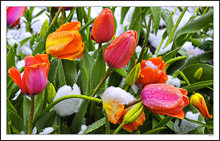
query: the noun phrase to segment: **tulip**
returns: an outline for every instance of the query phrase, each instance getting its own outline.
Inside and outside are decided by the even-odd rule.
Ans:
[[[161,57],[154,57],[156,58],[151,58],[147,60],[142,60],[141,65],[141,71],[140,75],[135,84],[140,88],[142,88],[146,85],[154,83],[166,83],[166,82],[168,79],[167,75],[165,70],[166,64],[165,62],[164,64]]]
[[[135,100],[134,96],[122,89],[111,86],[112,87],[107,88],[101,97],[103,101],[103,107],[106,111],[108,119],[111,123],[116,124],[118,123],[119,125],[122,124],[123,119],[126,114],[131,108],[131,107],[126,108],[125,109],[124,104],[127,104]],[[130,132],[134,131],[132,130],[137,130],[138,126],[142,125],[145,120],[145,115],[143,111],[142,114],[134,121],[130,123],[124,125],[122,128]]]
[[[48,55],[46,54],[38,54],[35,56],[28,55],[24,60],[25,60],[25,66],[23,75],[22,79],[21,76],[20,71],[15,68],[16,67],[11,67],[8,71],[9,74],[13,81],[18,85],[21,90],[23,94],[29,95],[33,95],[40,94],[45,88],[47,84],[48,80],[47,80],[49,69],[50,64],[48,59]]]
[[[212,115],[209,114],[207,106],[204,98],[201,94],[197,93],[196,93],[190,97],[190,104],[194,106],[199,110],[203,117],[210,118],[212,118]]]
[[[46,42],[46,52],[57,58],[62,59],[74,60],[78,58],[82,57],[82,56],[84,49],[84,45],[82,41],[82,37],[79,32],[78,30],[79,30],[81,26],[80,22],[72,21],[74,22],[67,23],[61,26],[54,32],[49,35],[48,36]]]
[[[186,116],[185,115],[182,109],[189,104],[189,101],[187,96],[187,92],[185,89],[177,88],[171,85],[165,84],[149,84],[151,85],[146,85],[143,89],[141,93],[141,98],[144,105],[146,109],[147,109],[154,113],[159,114],[166,115],[179,118],[182,119]]]
[[[90,36],[92,40],[96,41],[96,43],[103,43],[108,41],[111,40],[114,35],[114,18],[111,10],[107,8],[103,9],[102,11],[95,20],[94,23]]]
[[[104,58],[105,62],[107,62],[110,66],[118,69],[123,67],[128,64],[128,63],[132,57],[136,47],[137,41],[137,32],[134,30],[129,30],[125,32],[112,41],[106,49],[105,48],[104,54]]]
[[[23,16],[24,13],[27,8],[28,7],[8,7],[7,10],[7,26],[11,27],[9,26],[16,27],[14,26],[18,25],[19,21],[20,21],[20,17]]]

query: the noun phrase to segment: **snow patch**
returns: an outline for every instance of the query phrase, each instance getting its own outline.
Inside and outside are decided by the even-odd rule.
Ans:
[[[167,80],[166,84],[173,85],[180,88],[181,82],[180,84],[180,79],[176,78],[172,78],[174,77],[170,75],[166,75],[168,76],[168,80]]]
[[[39,133],[40,134],[47,134],[51,133],[54,129],[52,127],[48,127],[42,130],[44,131]]]

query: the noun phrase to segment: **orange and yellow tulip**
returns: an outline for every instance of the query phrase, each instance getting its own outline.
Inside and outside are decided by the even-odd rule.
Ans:
[[[194,106],[199,110],[203,117],[210,118],[212,118],[212,115],[209,114],[207,106],[204,98],[201,94],[197,93],[196,93],[192,95],[191,94],[190,100],[190,104]]]
[[[141,98],[144,105],[146,109],[147,109],[154,113],[159,114],[171,116],[176,117],[182,119],[185,117],[185,114],[182,109],[189,104],[189,101],[187,96],[187,92],[185,89],[177,88],[171,85],[165,84],[149,84],[144,87],[141,93]]]
[[[95,20],[94,23],[93,28],[92,28],[90,36],[92,40],[93,40],[97,43],[103,43],[108,41],[111,40],[114,35],[114,17],[111,10],[107,8],[103,9],[102,11]]]
[[[146,85],[156,83],[166,83],[166,82],[168,79],[167,75],[165,70],[166,64],[165,62],[164,64],[161,57],[154,57],[156,58],[151,58],[147,60],[142,60],[141,65],[141,71],[140,75],[135,84],[140,88],[142,88]]]
[[[49,35],[48,36],[46,42],[46,52],[51,55],[60,59],[63,59],[74,60],[78,58],[82,57],[82,56],[84,49],[84,45],[82,41],[82,37],[78,30],[80,29],[81,25],[81,23],[76,21],[72,21],[74,22],[67,23],[61,26],[54,32]]]
[[[33,95],[40,94],[45,88],[47,84],[48,80],[47,80],[49,69],[50,64],[48,58],[48,54],[37,54],[36,56],[32,56],[30,55],[25,58],[25,64],[24,73],[22,79],[21,76],[20,71],[15,68],[16,67],[11,67],[8,71],[9,74],[12,79],[18,86],[21,90],[23,94],[29,95]]]

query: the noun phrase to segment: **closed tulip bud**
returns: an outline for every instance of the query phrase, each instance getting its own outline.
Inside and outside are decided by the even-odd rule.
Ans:
[[[203,72],[203,68],[202,67],[200,68],[195,72],[194,77],[195,79],[199,80],[201,77]]]
[[[61,26],[54,32],[48,35],[46,42],[46,52],[51,55],[60,59],[63,59],[74,60],[81,57],[83,53],[84,49],[84,45],[82,41],[82,37],[78,30],[80,29],[82,23],[74,21],[73,22],[67,23]]]
[[[104,54],[104,58],[105,62],[112,67],[116,68],[118,69],[123,67],[128,64],[128,63],[132,57],[134,53],[136,47],[137,41],[137,32],[134,30],[129,30],[125,32],[112,41],[106,49],[105,48]]]
[[[22,79],[21,76],[20,71],[18,70],[14,67],[12,67],[8,70],[9,74],[12,79],[18,86],[21,90],[23,94],[29,95],[33,95],[40,94],[45,88],[47,84],[48,80],[47,80],[49,69],[50,64],[48,58],[48,54],[38,54],[34,56],[32,56],[30,55],[25,58],[25,64],[24,73]]]
[[[197,93],[196,93],[190,97],[190,104],[194,106],[199,110],[203,117],[210,118],[212,118],[212,115],[209,114],[207,106],[204,98],[201,94]]]
[[[185,115],[182,109],[189,104],[189,101],[187,96],[187,92],[185,89],[177,88],[171,85],[165,84],[149,84],[144,87],[141,93],[141,98],[144,105],[146,109],[147,109],[154,113],[159,114],[171,116],[176,117],[182,119],[186,116]]]
[[[53,100],[56,95],[56,91],[52,83],[50,83],[47,88],[48,95],[47,96],[47,101],[49,104],[53,102]]]
[[[128,123],[130,123],[134,121],[140,116],[143,111],[143,107],[142,102],[139,102],[139,103],[135,105],[126,113],[124,117],[123,122]]]
[[[141,66],[139,62],[128,74],[126,78],[126,81],[125,82],[127,86],[130,86],[134,84],[138,78],[140,74]]]
[[[92,40],[93,40],[97,43],[103,43],[108,41],[111,40],[114,35],[114,17],[111,10],[107,8],[103,9],[102,11],[95,20],[94,23],[93,28],[92,28],[90,36]]]
[[[14,26],[18,25],[19,21],[20,21],[20,17],[24,15],[24,13],[27,8],[28,7],[7,7],[7,26],[11,27],[9,26],[16,27]]]

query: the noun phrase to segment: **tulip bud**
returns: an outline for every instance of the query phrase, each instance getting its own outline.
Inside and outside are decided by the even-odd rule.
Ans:
[[[27,8],[28,7],[8,7],[7,10],[7,26],[11,27],[9,26],[16,27],[14,26],[18,25],[19,21],[20,21],[20,17],[24,15],[24,13]]]
[[[141,93],[141,98],[144,105],[146,109],[148,109],[152,112],[158,114],[166,115],[176,117],[182,119],[183,119],[185,115],[182,109],[186,106],[188,105],[189,101],[187,96],[187,91],[183,89],[174,87],[174,86],[166,84],[150,84],[145,86]]]
[[[190,97],[190,104],[194,106],[199,110],[203,117],[212,118],[212,115],[209,114],[207,106],[204,98],[201,94],[197,93],[196,93]]]
[[[103,9],[102,11],[95,20],[94,23],[93,28],[92,28],[90,36],[92,40],[96,41],[96,43],[103,43],[108,41],[111,40],[114,35],[114,17],[111,10],[107,8]]]
[[[134,121],[140,116],[143,111],[143,107],[142,102],[139,102],[139,103],[135,105],[128,111],[124,117],[123,122],[127,123],[125,124],[130,123]]]
[[[203,72],[203,68],[202,67],[198,69],[197,70],[194,75],[194,78],[198,80],[201,78]]]
[[[56,94],[56,91],[52,83],[50,83],[47,87],[47,93],[48,91],[47,97],[47,101],[49,104],[52,103],[54,98]]]
[[[127,86],[130,86],[134,84],[138,78],[140,74],[141,66],[139,62],[128,74],[126,78],[126,81],[125,82]]]
[[[132,57],[134,53],[136,47],[137,41],[137,32],[134,30],[129,30],[125,32],[112,41],[106,49],[105,48],[104,54],[104,58],[105,62],[107,62],[110,66],[118,69],[123,67],[128,64],[128,63]]]

